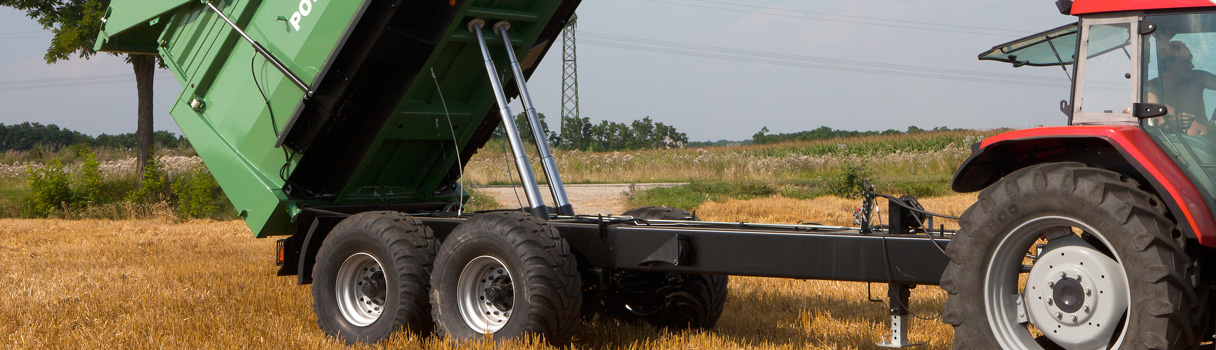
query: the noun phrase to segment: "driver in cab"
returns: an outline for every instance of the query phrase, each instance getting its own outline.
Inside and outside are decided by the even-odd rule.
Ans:
[[[1205,89],[1216,89],[1216,75],[1205,71],[1194,69],[1192,53],[1185,43],[1178,41],[1170,41],[1163,46],[1158,54],[1160,61],[1160,76],[1149,81],[1146,85],[1146,102],[1162,104],[1168,108],[1163,127],[1172,129],[1175,125],[1189,136],[1206,136],[1209,131],[1216,132],[1216,125],[1206,117],[1206,108],[1203,97]]]

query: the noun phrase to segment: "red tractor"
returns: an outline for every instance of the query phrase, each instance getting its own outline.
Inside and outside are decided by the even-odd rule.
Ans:
[[[1216,240],[1216,125],[1212,122],[1216,98],[1216,52],[1216,3],[1208,0],[1058,0],[1060,12],[1077,16],[1080,21],[998,46],[980,55],[980,59],[1008,62],[1016,66],[1071,66],[1072,99],[1061,102],[1061,111],[1068,116],[1068,126],[1035,128],[1003,134],[983,141],[957,172],[952,188],[964,193],[983,189],[978,200],[960,219],[961,229],[946,249],[951,260],[940,281],[949,296],[942,319],[955,328],[955,348],[962,349],[1183,349],[1211,343],[1213,333],[1211,296]]]

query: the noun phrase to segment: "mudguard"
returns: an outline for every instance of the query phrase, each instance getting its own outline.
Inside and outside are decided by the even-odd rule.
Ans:
[[[958,192],[970,192],[982,190],[1012,172],[1025,167],[1043,163],[1070,161],[1081,162],[1091,166],[1117,171],[1135,178],[1158,194],[1179,222],[1180,227],[1186,236],[1197,239],[1202,246],[1216,247],[1216,221],[1203,197],[1191,181],[1140,127],[1131,125],[1090,125],[1084,126],[1046,127],[1015,131],[994,136],[974,145],[972,154],[960,167],[953,178],[952,189]]]

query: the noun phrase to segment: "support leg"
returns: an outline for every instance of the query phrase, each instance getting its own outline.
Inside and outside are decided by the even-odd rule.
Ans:
[[[888,293],[888,297],[890,321],[890,333],[884,337],[882,342],[877,343],[878,347],[895,348],[900,348],[919,345],[910,342],[908,331],[910,329],[911,317],[910,311],[907,307],[909,304],[910,290],[916,285],[898,284],[889,284]]]

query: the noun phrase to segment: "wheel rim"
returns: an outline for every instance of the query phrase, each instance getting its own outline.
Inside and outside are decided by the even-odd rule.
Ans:
[[[491,256],[479,256],[468,263],[461,272],[457,287],[457,295],[459,310],[463,319],[471,329],[484,334],[494,333],[502,329],[510,319],[515,299],[512,275],[501,260]]]
[[[985,312],[994,335],[1002,348],[1042,349],[1034,336],[1041,334],[1056,345],[1066,348],[1117,348],[1124,338],[1127,327],[1119,321],[1125,318],[1130,299],[1126,274],[1111,244],[1099,231],[1076,219],[1056,216],[1046,216],[1032,219],[1020,225],[1004,236],[994,252],[985,275],[984,298]],[[1040,238],[1048,239],[1045,244],[1041,244]]]
[[[365,253],[356,253],[345,260],[339,269],[335,284],[338,309],[347,322],[358,327],[366,327],[377,321],[382,314],[386,303],[387,291],[387,284],[383,267],[375,257]]]

